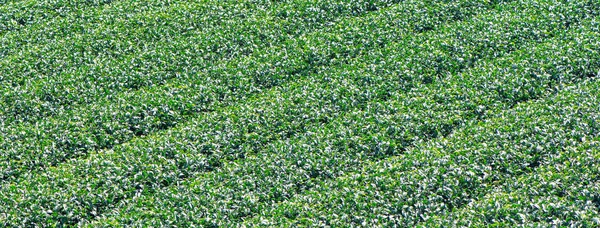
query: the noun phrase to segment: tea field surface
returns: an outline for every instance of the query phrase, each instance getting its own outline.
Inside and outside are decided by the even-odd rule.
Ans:
[[[281,0],[0,0],[0,227],[600,227],[600,0]]]

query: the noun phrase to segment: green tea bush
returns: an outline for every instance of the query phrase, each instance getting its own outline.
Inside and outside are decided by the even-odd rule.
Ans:
[[[82,8],[88,7],[92,8],[99,7],[109,4],[114,0],[88,0],[66,1],[33,1],[23,0],[21,1],[17,1],[1,2],[0,9],[0,34],[26,29],[30,26],[46,22],[61,17],[69,16],[74,11],[78,11]]]

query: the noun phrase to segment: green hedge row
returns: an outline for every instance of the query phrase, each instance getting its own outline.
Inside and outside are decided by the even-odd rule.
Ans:
[[[57,164],[67,159],[85,154],[90,151],[111,147],[134,138],[171,127],[201,112],[213,111],[223,106],[239,104],[239,101],[271,87],[281,85],[290,80],[306,77],[331,64],[338,65],[354,57],[379,49],[403,53],[396,58],[406,55],[413,55],[416,50],[424,50],[421,54],[410,61],[422,69],[409,65],[397,67],[412,68],[415,74],[429,75],[435,78],[436,71],[420,72],[432,68],[427,65],[439,59],[426,53],[427,47],[420,47],[422,36],[412,34],[413,19],[423,15],[408,16],[413,10],[399,11],[405,7],[411,9],[420,5],[406,4],[381,14],[374,14],[367,17],[348,19],[328,28],[324,31],[316,32],[262,52],[234,61],[224,62],[209,69],[204,73],[196,76],[190,75],[166,84],[118,94],[111,98],[101,100],[52,118],[47,118],[35,123],[28,123],[15,127],[11,125],[2,128],[5,140],[0,139],[0,163],[7,165],[0,166],[0,179],[9,179],[37,168]],[[488,45],[495,46],[507,39],[516,41],[502,45],[517,45],[529,39],[541,39],[565,27],[559,23],[555,23],[553,19],[545,18],[538,21],[545,21],[534,25],[549,31],[549,34],[536,35],[520,40],[527,32],[520,35],[494,34],[504,38],[478,44],[476,38],[455,45]],[[439,70],[458,70],[470,63],[460,62],[459,58],[473,61],[483,56],[470,56],[471,53],[490,56],[502,46],[496,48],[475,50],[467,49],[457,51],[455,60],[450,63],[437,63]],[[437,5],[429,11],[431,17],[423,17],[423,20],[438,20],[434,13],[460,9],[466,14],[471,14],[485,10],[489,5],[484,1],[475,8],[461,7],[464,3],[475,4],[471,1],[464,1],[447,8],[445,4]],[[402,44],[386,48],[379,46],[379,41],[386,45],[396,41]],[[396,33],[384,32],[389,28],[393,28]],[[387,23],[393,17],[397,23]],[[428,62],[419,63],[424,57]],[[388,73],[397,75],[403,71]],[[389,62],[388,66],[393,67],[395,63]],[[362,43],[362,47],[357,48],[357,43]],[[337,34],[348,34],[343,37]],[[377,55],[384,53],[372,52]],[[351,35],[360,32],[360,35]]]
[[[412,36],[371,54],[353,60],[348,64],[304,78],[300,83],[269,91],[264,97],[259,96],[247,102],[249,106],[236,112],[236,106],[205,114],[178,128],[143,137],[113,149],[91,154],[86,159],[74,159],[65,164],[50,168],[44,173],[24,177],[5,185],[0,194],[6,203],[0,210],[7,211],[4,219],[7,224],[24,224],[45,222],[49,224],[86,222],[120,203],[126,204],[129,198],[151,195],[165,186],[178,183],[182,179],[219,168],[230,160],[252,161],[245,157],[262,150],[259,155],[276,158],[301,159],[312,154],[281,153],[277,145],[287,147],[286,142],[306,141],[299,136],[311,136],[309,142],[293,148],[321,150],[320,135],[311,133],[301,134],[303,125],[309,125],[318,130],[332,131],[337,129],[325,124],[335,118],[338,124],[343,118],[336,118],[336,111],[348,104],[362,107],[349,122],[344,122],[349,128],[347,134],[356,133],[372,134],[368,126],[378,124],[379,118],[364,120],[364,116],[381,109],[394,113],[394,105],[386,105],[375,102],[368,105],[354,104],[354,99],[365,97],[385,100],[391,97],[410,102],[411,93],[403,94],[412,87],[426,89],[420,82],[429,82],[430,86],[443,82],[447,72],[459,72],[467,63],[463,60],[470,56],[493,57],[532,40],[543,40],[549,34],[536,36],[537,31],[550,30],[563,23],[548,23],[549,14],[540,13],[537,5],[516,3],[506,5],[475,19],[447,26],[435,32]],[[373,154],[365,153],[363,157],[376,154],[379,147],[375,138],[352,137],[358,142],[331,144],[345,149],[360,150],[372,148]],[[312,170],[297,169],[309,176],[296,175],[292,178],[318,177],[326,173],[310,167],[308,163],[301,166]],[[415,130],[413,136],[421,135],[438,125],[425,125],[418,127],[406,126]],[[273,192],[272,200],[285,200],[285,195]],[[246,213],[243,206],[234,219],[241,219]],[[367,126],[364,133],[353,121],[359,121]],[[536,2],[543,6],[557,5],[553,2]],[[494,48],[472,48],[485,43]],[[489,31],[481,28],[505,28],[500,30]],[[536,12],[538,17],[521,18]],[[270,140],[280,140],[275,144],[265,145]],[[286,94],[291,95],[288,100],[279,101]],[[312,119],[313,113],[325,113]],[[323,158],[315,158],[306,162],[314,162]],[[423,75],[431,78],[423,81]],[[320,107],[332,107],[316,111]],[[395,119],[386,121],[391,125]],[[480,31],[474,34],[465,31]],[[428,114],[421,112],[416,117]],[[338,89],[330,91],[321,88]],[[412,75],[411,71],[421,73]],[[355,72],[351,66],[357,66]],[[437,65],[429,64],[438,61]],[[311,99],[313,92],[316,97]]]
[[[25,47],[36,47],[46,43],[51,43],[57,40],[69,38],[75,33],[91,31],[95,26],[100,27],[104,24],[122,20],[142,12],[151,12],[161,8],[164,12],[169,6],[184,4],[190,2],[162,0],[158,1],[150,1],[146,0],[136,1],[121,0],[117,1],[78,0],[72,1],[47,1],[28,0],[14,2],[0,6],[0,23],[3,28],[0,41],[0,57],[4,58],[24,51],[30,51]],[[210,2],[219,6],[218,1]],[[92,25],[91,29],[86,27]]]
[[[600,62],[597,33],[575,33],[564,35],[491,62],[481,62],[476,68],[431,85],[418,87],[406,93],[398,92],[390,94],[390,101],[368,103],[362,110],[352,111],[326,124],[314,126],[296,137],[271,143],[265,148],[232,163],[226,163],[215,171],[197,175],[191,179],[160,190],[154,190],[125,201],[119,208],[109,211],[95,224],[157,225],[161,223],[186,226],[194,224],[229,226],[254,215],[273,215],[272,219],[283,219],[294,216],[319,219],[313,214],[302,214],[302,208],[319,205],[313,212],[321,216],[336,215],[328,212],[342,205],[349,211],[357,210],[354,204],[343,204],[344,199],[350,201],[355,188],[360,190],[361,186],[352,185],[347,188],[340,188],[351,197],[326,198],[330,195],[315,200],[337,200],[330,204],[316,204],[308,198],[300,204],[289,203],[277,208],[271,208],[273,204],[295,197],[304,199],[302,193],[314,188],[320,194],[324,179],[344,176],[347,172],[360,171],[364,165],[377,158],[399,153],[412,145],[437,137],[447,135],[466,121],[492,116],[500,110],[507,109],[519,102],[546,96],[556,88],[568,83],[577,81],[598,69]],[[421,157],[414,157],[400,156],[399,160],[410,162],[405,168],[419,168],[419,163],[426,161]],[[380,214],[367,208],[356,212],[363,215]],[[529,79],[529,83],[523,83],[523,75],[539,76],[538,80]],[[498,92],[497,88],[513,88],[511,95]],[[267,218],[260,217],[249,221],[259,223]],[[344,179],[335,179],[324,183],[334,184]],[[335,192],[336,186],[322,190]],[[549,75],[564,75],[560,80]],[[527,91],[528,97],[524,100],[522,91]],[[348,221],[340,216],[339,222]],[[322,220],[335,220],[334,216]],[[366,198],[365,202],[371,202],[372,198]],[[359,77],[357,83],[363,80]],[[595,129],[599,126],[590,126]]]
[[[17,1],[9,1],[11,2],[0,1],[0,36],[10,32],[26,29],[30,26],[54,20],[57,18],[67,16],[74,11],[77,12],[81,10],[81,8],[90,8],[101,7],[114,1],[112,0],[86,0],[64,1],[32,0],[21,0]]]
[[[154,8],[131,15],[126,11],[113,14],[106,12],[70,25],[65,25],[69,35],[26,47],[24,52],[18,52],[0,61],[1,88],[2,92],[0,114],[6,118],[5,122],[22,121],[33,122],[66,109],[92,103],[121,91],[135,90],[143,87],[163,84],[173,78],[197,77],[200,72],[213,65],[219,65],[223,59],[237,58],[296,37],[306,32],[320,28],[342,16],[358,15],[395,3],[399,0],[370,2],[366,0],[357,1],[339,0],[316,4],[311,0],[295,0],[288,4],[278,3],[268,7],[243,1],[229,2],[222,1],[212,2],[185,3]],[[279,16],[282,12],[287,12],[292,5],[299,15]],[[40,41],[38,33],[33,33],[28,37]],[[361,5],[374,5],[370,8],[362,9]],[[333,7],[337,10],[326,10]]]
[[[419,225],[424,227],[479,226],[513,227],[522,226],[550,227],[554,226],[563,227],[595,227],[600,226],[600,137],[592,138],[587,137],[581,139],[581,145],[574,147],[567,147],[559,154],[551,156],[530,174],[518,177],[509,177],[503,184],[493,188],[488,194],[451,213],[438,215]],[[584,91],[585,93],[600,92],[596,89]]]

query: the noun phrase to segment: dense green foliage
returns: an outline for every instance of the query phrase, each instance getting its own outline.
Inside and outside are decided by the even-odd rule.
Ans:
[[[218,34],[198,35],[199,42],[190,37],[181,37],[181,43],[174,41],[166,42],[164,49],[151,49],[153,56],[137,55],[132,57],[139,59],[147,59],[147,65],[138,66],[145,71],[137,73],[131,68],[133,60],[119,61],[120,67],[99,65],[95,67],[111,70],[107,75],[91,81],[80,77],[97,78],[93,70],[87,74],[76,74],[66,77],[57,77],[38,89],[40,93],[34,92],[33,98],[12,88],[3,98],[12,100],[7,102],[6,117],[17,117],[22,114],[30,120],[23,124],[15,123],[2,129],[10,140],[3,143],[4,147],[13,148],[1,157],[12,164],[5,165],[11,170],[2,169],[1,176],[5,179],[18,174],[22,168],[28,169],[63,161],[67,158],[86,153],[91,150],[107,148],[137,136],[145,135],[151,132],[173,126],[187,116],[214,109],[218,106],[230,104],[255,92],[273,85],[272,78],[282,72],[301,72],[308,71],[303,47],[324,46],[323,44],[306,44],[302,41],[294,40],[285,45],[280,45],[248,57],[237,58],[230,61],[209,62],[210,57],[199,55],[205,52],[209,55],[227,52],[218,48],[212,51],[202,50],[212,47],[205,42],[210,42],[229,48],[236,48],[231,43],[223,42],[233,36],[249,36],[247,32],[235,31],[223,28],[215,29]],[[86,105],[78,106],[73,94],[59,97],[47,93],[73,93],[79,96],[89,96],[96,101],[84,99]],[[130,86],[130,83],[148,83],[117,94],[115,90]],[[267,29],[244,25],[238,29],[261,31]],[[294,20],[295,26],[311,24],[312,20]],[[39,120],[36,115],[43,116],[57,111],[52,117]],[[284,61],[289,63],[273,67],[274,62]],[[292,57],[287,56],[287,48],[293,53],[299,52]],[[49,156],[54,159],[39,160],[39,156]],[[321,36],[312,35],[308,39],[317,40]],[[282,31],[278,28],[269,31],[274,34]],[[72,88],[65,88],[55,83],[65,84]],[[30,151],[44,151],[44,153],[31,154]],[[47,83],[36,80],[28,78],[36,83]],[[305,17],[314,17],[311,13],[306,13]],[[249,42],[249,47],[259,48]],[[64,119],[76,120],[65,123]],[[45,112],[46,107],[54,111]],[[19,163],[26,167],[20,167],[14,163]],[[66,108],[73,110],[55,111]],[[38,104],[24,104],[30,101]],[[87,93],[77,93],[83,89]],[[352,5],[346,7],[351,10]]]
[[[513,109],[501,112],[484,121],[476,121],[446,138],[417,146],[398,157],[366,165],[354,173],[322,183],[302,195],[266,211],[260,211],[271,218],[257,218],[256,223],[272,220],[277,222],[326,225],[337,225],[349,223],[372,226],[397,224],[412,226],[434,214],[440,214],[461,206],[500,184],[512,185],[510,178],[527,175],[533,170],[544,172],[539,166],[560,156],[566,156],[564,150],[575,147],[589,139],[597,146],[600,129],[599,83],[595,82],[581,88],[568,87],[567,91],[549,99],[519,104]],[[532,216],[536,220],[594,222],[591,218],[565,208],[559,212],[549,212]],[[600,196],[595,185],[582,187],[573,186],[574,190],[586,190],[573,197],[580,201],[575,205],[587,206],[587,212],[597,216],[597,209],[581,203],[593,204]],[[506,218],[503,209],[512,205],[501,204],[497,212],[491,214],[497,219],[479,218],[477,214],[467,217],[462,214],[456,218],[467,221],[476,218],[486,222],[513,221]],[[594,173],[582,172],[583,177],[573,176],[569,178],[586,178],[594,180]],[[525,185],[541,191],[543,186],[532,186],[534,182]],[[425,227],[441,224],[434,222]],[[520,214],[506,213],[515,217]]]
[[[600,138],[600,2],[551,0],[426,0],[382,1],[360,0],[214,1],[171,0],[151,1],[88,1],[10,0],[0,4],[0,202],[0,225],[7,226],[198,226],[424,226],[600,226],[600,171],[598,166]]]
[[[318,184],[324,179],[333,178],[359,169],[370,160],[386,156],[386,152],[401,151],[409,145],[440,135],[448,134],[451,129],[465,120],[481,118],[482,112],[493,116],[498,110],[508,108],[523,99],[520,91],[514,91],[511,96],[500,94],[492,86],[519,88],[526,91],[527,100],[542,96],[560,84],[549,78],[519,86],[523,74],[532,73],[531,65],[545,66],[544,62],[548,61],[547,69],[539,74],[551,72],[564,73],[570,81],[580,77],[575,74],[569,74],[559,68],[584,64],[580,62],[556,59],[537,59],[542,55],[559,52],[563,47],[558,40],[553,40],[518,52],[494,62],[486,63],[438,85],[413,89],[406,94],[392,94],[392,101],[369,104],[363,111],[351,113],[326,125],[315,127],[293,141],[283,141],[275,143],[264,151],[218,170],[146,197],[142,196],[128,205],[132,206],[111,213],[117,213],[119,222],[136,223],[143,217],[152,216],[158,221],[165,222],[166,218],[205,216],[215,221],[223,221],[225,216],[237,223],[236,218],[245,218],[248,214],[263,213],[279,219],[296,212],[283,211],[281,215],[265,209],[270,204],[295,195]],[[574,50],[559,56],[575,59],[583,49]],[[351,194],[361,188],[353,185],[345,189]],[[508,71],[502,71],[514,64],[519,64],[518,68]],[[585,37],[566,37],[572,42]],[[293,205],[293,209],[301,209],[306,205]],[[349,205],[348,211],[356,210],[355,205]],[[331,199],[348,200],[344,197],[327,198]],[[497,72],[493,75],[486,75],[482,72]],[[422,161],[422,157],[406,161]],[[323,208],[334,208],[331,204]],[[222,189],[231,189],[225,193]],[[358,211],[363,215],[369,213]],[[418,213],[407,213],[413,216]],[[592,101],[588,105],[597,104]],[[343,185],[336,188],[344,189]],[[123,212],[129,213],[123,217]]]
[[[2,145],[11,149],[3,154],[1,161],[7,163],[7,170],[1,170],[2,179],[10,178],[30,169],[62,161],[94,150],[108,148],[137,136],[141,136],[173,126],[190,116],[201,112],[212,111],[218,107],[230,105],[253,94],[290,80],[306,76],[319,70],[323,65],[340,64],[355,56],[404,36],[415,28],[410,22],[416,20],[429,23],[440,12],[452,11],[460,9],[466,15],[474,13],[483,6],[494,6],[484,2],[477,4],[472,2],[464,3],[474,7],[464,7],[459,2],[451,5],[441,3],[441,9],[434,8],[424,15],[407,16],[419,6],[415,5],[401,5],[385,14],[377,14],[362,18],[341,21],[339,25],[327,27],[327,31],[319,31],[241,59],[236,59],[212,66],[203,72],[188,72],[162,85],[145,87],[135,91],[129,91],[94,102],[89,105],[39,121],[23,124],[17,124],[6,127],[6,135],[11,139]],[[174,58],[182,59],[185,55],[167,53]],[[194,53],[190,53],[188,58],[197,58]],[[78,91],[78,88],[70,90],[61,89],[60,91]],[[395,24],[386,23],[390,20],[397,20]],[[54,158],[52,159],[39,159],[40,156]],[[125,67],[131,66],[130,62],[124,62]],[[190,51],[182,45],[181,51]],[[165,62],[180,63],[173,59]],[[29,153],[32,151],[43,151],[43,153]],[[350,34],[340,38],[339,34]],[[120,75],[131,77],[130,73]],[[65,123],[65,119],[75,120]]]
[[[499,226],[513,226],[532,224],[549,227],[554,226],[566,226],[570,225],[592,227],[598,225],[600,192],[599,178],[600,138],[580,138],[582,145],[567,147],[559,154],[548,157],[542,166],[536,168],[536,172],[519,177],[511,177],[502,184],[496,187],[481,198],[450,214],[444,214],[428,220],[424,225],[429,227],[439,225],[450,226],[454,225],[467,226],[481,226],[485,224],[493,224]]]

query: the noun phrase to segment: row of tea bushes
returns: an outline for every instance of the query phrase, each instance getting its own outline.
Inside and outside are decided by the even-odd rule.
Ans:
[[[114,1],[112,0],[86,0],[64,1],[34,0],[14,0],[8,2],[0,1],[0,35],[3,35],[8,32],[26,29],[30,26],[39,24],[54,20],[59,17],[67,16],[74,11],[79,11],[83,8],[90,8],[101,7]]]

